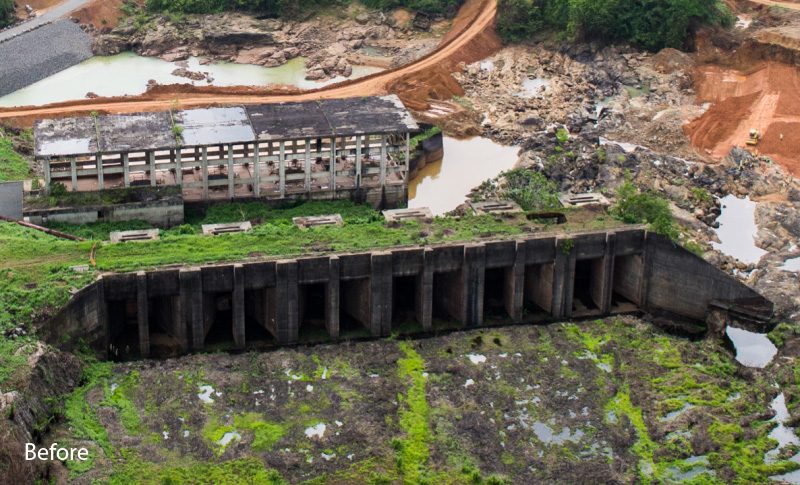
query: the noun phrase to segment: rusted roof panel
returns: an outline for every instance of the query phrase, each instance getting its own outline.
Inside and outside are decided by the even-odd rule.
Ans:
[[[329,123],[319,106],[316,102],[305,102],[301,103],[284,103],[247,106],[246,109],[258,140],[286,140],[332,136],[333,132]]]
[[[340,136],[374,133],[400,133],[418,130],[418,126],[397,95],[390,95],[381,97],[364,97],[324,100],[320,102],[321,108],[336,134]]]
[[[222,107],[202,109],[183,110],[175,113],[175,123],[181,127],[181,138],[184,146],[199,146],[243,142],[251,142],[255,140],[255,136],[246,112],[243,107]]]
[[[78,118],[46,119],[37,121],[34,126],[35,157],[50,157],[84,155],[92,154],[98,152],[97,134],[93,117],[80,117]]]
[[[98,117],[98,121],[100,136],[100,148],[103,153],[164,149],[171,149],[177,146],[175,135],[173,131],[170,112],[154,112],[150,113],[122,114],[118,115],[106,115]]]

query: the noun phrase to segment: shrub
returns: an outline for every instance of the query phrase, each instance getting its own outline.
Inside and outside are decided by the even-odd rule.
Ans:
[[[616,195],[617,199],[616,203],[610,210],[612,216],[626,223],[638,223],[647,224],[651,230],[668,237],[675,242],[679,236],[679,231],[672,214],[669,202],[665,199],[652,192],[641,192],[630,180],[626,180],[618,189]]]
[[[541,173],[525,168],[518,168],[501,173],[496,180],[497,194],[501,198],[513,200],[525,210],[548,210],[559,207],[558,191],[555,183],[549,180]]]

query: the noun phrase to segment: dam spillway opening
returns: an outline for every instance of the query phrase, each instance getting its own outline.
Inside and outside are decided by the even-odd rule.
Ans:
[[[386,251],[327,255],[286,260],[252,262],[102,275],[95,283],[77,293],[64,310],[40,329],[47,339],[67,348],[73,340],[82,340],[104,358],[123,360],[150,357],[169,357],[193,351],[258,349],[282,346],[404,334],[425,333],[493,325],[551,322],[632,312],[667,313],[702,325],[715,313],[724,312],[725,319],[760,328],[770,323],[772,304],[745,285],[662,236],[635,226],[616,230],[562,235],[543,234],[515,240],[496,240],[475,244],[446,244],[430,247],[401,247]]]

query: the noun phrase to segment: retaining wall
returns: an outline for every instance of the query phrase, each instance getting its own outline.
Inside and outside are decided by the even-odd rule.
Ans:
[[[354,335],[387,336],[400,325],[409,328],[400,315],[412,313],[418,331],[429,331],[442,321],[472,327],[493,323],[559,320],[637,311],[665,311],[687,320],[704,321],[712,306],[723,302],[735,308],[740,302],[757,303],[760,318],[769,320],[773,305],[750,288],[663,237],[636,227],[617,230],[566,235],[538,235],[523,239],[384,250],[368,253],[342,254],[284,260],[104,275],[97,283],[79,293],[61,313],[45,325],[42,334],[49,342],[62,343],[83,336],[102,354],[130,358],[153,355],[173,355],[219,344],[221,337],[228,347],[245,348],[253,338],[266,338],[279,345]]]

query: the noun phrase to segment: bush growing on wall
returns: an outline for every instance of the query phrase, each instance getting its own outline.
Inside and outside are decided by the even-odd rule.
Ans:
[[[617,190],[617,201],[610,211],[613,217],[624,222],[646,224],[654,231],[668,237],[674,241],[678,240],[680,232],[674,220],[668,201],[654,193],[648,192],[641,192],[630,180],[626,180]]]

